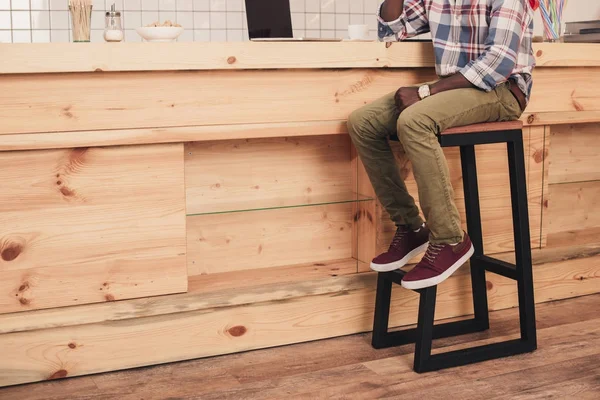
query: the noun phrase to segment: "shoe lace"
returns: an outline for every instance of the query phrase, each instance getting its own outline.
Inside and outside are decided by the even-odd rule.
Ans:
[[[423,258],[427,261],[428,261],[429,264],[434,265],[435,261],[437,257],[440,253],[443,250],[444,246],[443,244],[430,244]]]
[[[400,246],[408,232],[407,230],[402,228],[398,228],[390,245],[390,248],[396,248],[400,247]]]

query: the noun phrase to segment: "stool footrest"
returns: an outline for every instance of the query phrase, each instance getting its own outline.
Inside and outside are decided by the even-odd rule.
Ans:
[[[483,324],[472,317],[471,319],[445,323],[439,324],[433,326],[432,339],[438,339],[456,336],[471,333],[484,331],[488,329],[487,323]],[[373,336],[372,346],[377,349],[394,347],[417,342],[417,328],[388,332],[378,337]]]
[[[488,256],[482,255],[480,256],[473,257],[472,261],[472,265],[478,267],[482,267],[486,270],[493,273],[515,280],[517,280],[517,275],[516,266],[507,262],[490,257]]]

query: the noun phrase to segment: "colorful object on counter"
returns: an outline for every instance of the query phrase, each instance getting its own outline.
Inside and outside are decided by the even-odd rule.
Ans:
[[[540,4],[539,1],[540,0],[529,0],[530,7],[534,10],[534,11],[538,9]]]
[[[110,11],[106,12],[105,19],[105,26],[104,37],[105,41],[110,42],[121,42],[123,39],[123,33],[121,19],[121,13],[117,11],[115,4],[112,4]]]
[[[563,12],[568,0],[540,0],[539,3],[540,11],[544,27],[544,32],[547,40],[556,41],[560,39],[562,28],[562,20]]]
[[[90,42],[91,28],[92,4],[92,0],[69,0],[69,8],[71,15],[73,34],[73,42]]]

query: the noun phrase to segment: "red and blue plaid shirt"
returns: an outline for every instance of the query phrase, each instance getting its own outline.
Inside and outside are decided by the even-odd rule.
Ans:
[[[491,91],[498,85],[510,79],[515,82],[529,100],[532,84],[531,74],[535,64],[532,47],[533,27],[533,12],[527,0],[404,0],[404,11],[396,21],[386,22],[379,16],[379,26],[378,33],[380,41],[399,41],[431,31],[436,62],[436,73],[442,77],[460,73],[475,86],[486,91]]]

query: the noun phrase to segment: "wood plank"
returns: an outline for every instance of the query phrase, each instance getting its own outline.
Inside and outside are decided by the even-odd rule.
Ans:
[[[580,124],[576,125],[563,125],[553,126],[551,130],[551,138],[552,144],[551,148],[552,160],[549,178],[549,184],[600,180],[600,171],[597,166],[600,164],[600,149],[598,145],[598,138],[600,131],[600,126],[597,124]]]
[[[549,186],[548,235],[548,242],[555,240],[553,236],[575,235],[583,231],[590,230],[596,231],[600,226],[600,181],[592,181],[590,182],[580,182],[560,184],[553,184]]]
[[[119,47],[103,43],[91,43],[77,47],[67,43],[35,44],[0,44],[0,51],[4,56],[0,61],[0,74],[62,72],[137,71],[170,70],[316,68],[433,67],[434,61],[431,44],[410,42],[399,43],[355,42],[329,43],[202,43],[121,43]],[[538,68],[549,67],[600,66],[600,52],[595,44],[563,44],[533,43]]]
[[[255,124],[345,120],[353,110],[386,94],[393,88],[434,80],[433,71],[428,69],[395,70],[356,69],[352,70],[282,70],[275,73],[271,71],[228,71],[170,72],[102,74],[71,74],[0,76],[0,118],[4,121],[0,128],[0,134],[173,127],[230,124]],[[600,68],[546,68],[535,73],[536,87],[527,111],[535,114],[571,111],[600,111],[600,94],[594,90],[596,82],[600,83]],[[119,87],[119,96],[105,96],[106,87]],[[253,88],[241,96],[234,96],[240,87]],[[231,113],[231,103],[235,97],[236,113]],[[262,107],[261,104],[278,104],[278,107]],[[556,86],[557,80],[565,83]]]
[[[353,201],[356,197],[356,188],[351,185],[352,180],[350,138],[345,135],[297,138],[277,138],[200,142],[188,143],[185,148],[186,201],[188,214],[208,213],[321,203],[340,201]]]
[[[352,254],[352,203],[317,206],[222,214],[212,214],[188,217],[187,222],[187,235],[188,269],[189,275],[197,275],[316,262],[349,258]]]
[[[42,380],[52,376],[72,376],[234,352],[343,335],[371,330],[375,274],[362,274],[371,282],[367,288],[322,295],[301,297],[283,302],[271,302],[203,311],[185,312],[141,319],[118,321],[0,335],[0,347],[6,349],[0,362],[0,386]],[[598,288],[594,278],[600,273],[600,256],[568,262],[568,270],[564,262],[551,263],[535,267],[536,300],[540,302],[597,292]],[[469,291],[470,281],[466,275],[452,277],[439,288],[437,318],[446,318],[471,312],[471,303],[456,302],[457,297],[464,298]],[[490,273],[488,288],[491,310],[516,306],[517,302],[514,282]],[[392,326],[414,322],[418,297],[413,293],[397,290],[394,295],[391,319]],[[156,352],[157,346],[169,346],[169,352]],[[115,340],[119,340],[119,346],[114,346]]]
[[[0,313],[20,311],[181,292],[187,289],[187,277],[185,263],[185,221],[183,185],[183,148],[181,144],[150,146],[1,153],[0,168],[3,172],[3,190],[0,195]]]
[[[542,194],[541,199],[541,229],[540,234],[541,238],[540,243],[540,247],[543,248],[547,246],[549,220],[548,216],[549,200],[549,175],[551,160],[551,131],[552,127],[546,125],[544,128],[543,160]]]
[[[547,187],[548,183],[546,178],[548,161],[548,150],[545,133],[545,127],[531,127],[524,130],[529,138],[529,144],[525,146],[525,150],[527,175],[528,204],[530,224],[530,229],[532,248],[541,248],[545,245],[546,239],[543,224],[544,190],[547,192]]]
[[[600,111],[596,110],[588,111],[585,110],[581,111],[576,111],[540,112],[535,112],[531,113],[527,111],[522,115],[521,119],[526,126],[537,126],[565,124],[581,124],[596,123],[600,121]]]
[[[278,137],[296,137],[347,134],[346,121],[317,121],[315,122],[302,122],[258,124],[218,125],[153,128],[125,129],[93,131],[59,132],[49,132],[30,134],[3,135],[0,144],[0,151],[32,150],[129,145],[167,143],[190,142]]]

